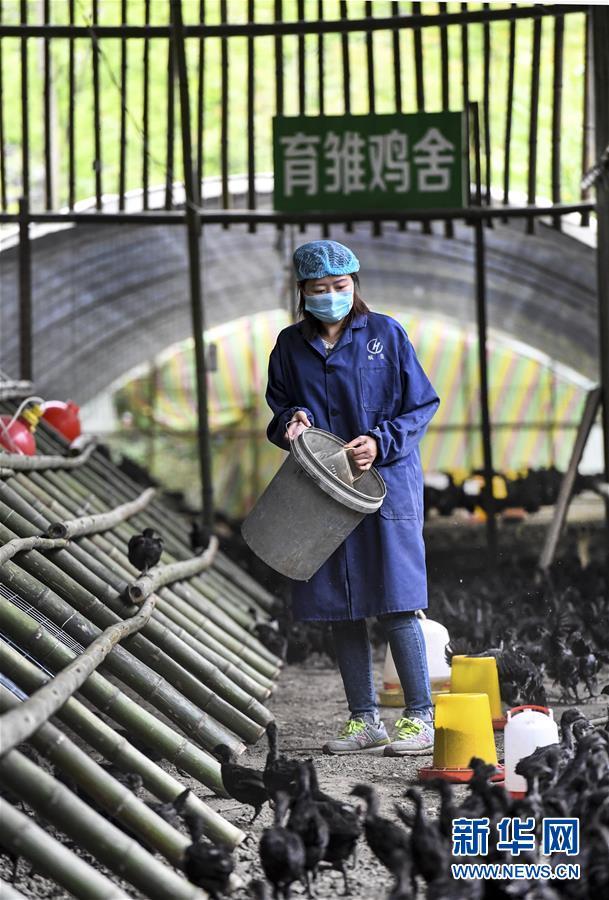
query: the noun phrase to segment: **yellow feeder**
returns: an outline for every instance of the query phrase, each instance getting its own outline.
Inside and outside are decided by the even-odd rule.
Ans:
[[[498,765],[488,695],[484,693],[441,694],[437,698],[435,716],[435,731],[433,765],[419,769],[419,777],[423,780],[439,777],[452,782],[466,782],[470,780],[473,773],[469,765],[471,758],[476,757],[496,767],[496,772],[491,781],[503,780],[503,767]]]
[[[493,727],[501,730],[505,724],[505,718],[503,714],[496,659],[492,657],[471,657],[463,655],[456,655],[452,658],[451,673],[451,693],[457,694],[470,693],[484,693],[488,695]]]

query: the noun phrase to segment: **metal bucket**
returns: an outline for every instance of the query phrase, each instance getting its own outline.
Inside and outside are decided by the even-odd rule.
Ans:
[[[305,581],[311,578],[368,513],[377,512],[386,494],[385,483],[374,467],[358,475],[340,454],[345,442],[328,432],[310,426],[291,442],[291,452],[243,523],[241,531],[246,542],[255,554],[275,570],[295,580]]]

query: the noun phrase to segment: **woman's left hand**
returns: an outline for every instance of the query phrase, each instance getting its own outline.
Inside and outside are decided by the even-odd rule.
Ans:
[[[378,448],[376,440],[369,435],[360,435],[345,445],[343,449],[350,449],[353,460],[356,466],[363,471],[370,469],[378,453]]]

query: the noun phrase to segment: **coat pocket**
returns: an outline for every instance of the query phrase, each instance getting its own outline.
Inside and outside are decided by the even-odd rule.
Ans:
[[[399,393],[398,382],[398,369],[392,365],[384,366],[360,366],[360,377],[363,408],[367,411],[387,412],[391,410]]]
[[[387,488],[387,493],[379,511],[382,518],[389,519],[422,519],[422,497],[419,503],[416,469],[408,461],[400,460],[399,462],[379,469]]]

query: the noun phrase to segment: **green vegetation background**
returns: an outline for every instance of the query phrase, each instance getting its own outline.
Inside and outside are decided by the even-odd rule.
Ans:
[[[566,16],[563,89],[562,180],[563,201],[578,201],[582,161],[584,68],[584,14]],[[120,89],[120,40],[103,40],[103,57],[100,64],[102,119],[102,182],[104,194],[117,193],[119,180]],[[76,88],[76,198],[83,199],[94,195],[94,137],[91,40],[75,40]],[[517,26],[511,179],[512,189],[526,191],[533,22],[521,21]],[[14,210],[21,190],[20,40],[2,39],[3,119],[7,152],[7,179],[10,208]],[[509,37],[509,23],[499,22],[491,25],[491,180],[496,189],[502,186]],[[166,176],[167,116],[167,40],[150,40],[150,185],[163,184]],[[271,128],[275,107],[274,38],[264,36],[255,40],[255,120],[257,173],[272,170]],[[229,174],[247,171],[246,109],[247,38],[229,39]],[[56,208],[68,203],[68,39],[51,41],[54,113]],[[32,199],[34,208],[44,207],[43,40],[32,41],[28,55]],[[205,39],[204,111],[204,176],[220,174],[221,77],[220,38]],[[136,189],[142,185],[143,40],[129,40],[128,49],[127,189]],[[551,197],[551,134],[554,21],[543,19],[540,87],[537,196]],[[392,34],[373,34],[377,112],[394,112]],[[344,110],[340,35],[326,35],[323,44],[326,114],[341,114]],[[429,111],[441,109],[440,36],[438,27],[423,28],[426,106]],[[350,35],[352,112],[368,112],[366,49],[364,33]],[[416,111],[413,32],[401,32],[403,112]],[[284,37],[285,114],[298,113],[297,37]],[[460,27],[449,27],[450,109],[462,109]],[[471,100],[482,101],[483,81],[482,25],[469,26]],[[306,36],[306,114],[319,112],[317,75],[318,37]],[[199,40],[188,40],[191,104],[195,113],[198,78]],[[99,0],[99,24],[119,24],[121,16],[121,0]],[[228,0],[228,18],[231,23],[247,21],[247,0]],[[69,0],[50,0],[52,23],[68,23]],[[127,20],[131,25],[144,23],[144,0],[127,0]],[[274,0],[255,0],[255,21],[274,21]],[[169,6],[165,0],[151,0],[151,24],[167,23]],[[19,22],[20,0],[4,0],[1,17],[6,24]],[[91,23],[91,0],[75,0],[75,23]],[[220,0],[205,0],[206,22],[219,23]],[[42,22],[41,0],[27,0],[28,22]],[[184,0],[185,21],[199,21],[199,0]],[[339,19],[339,0],[323,0],[324,19]],[[375,0],[372,11],[376,17],[392,14],[392,2]],[[297,0],[283,0],[284,20],[297,18]],[[305,19],[318,19],[318,0],[305,0]],[[364,2],[349,0],[348,11],[351,18],[364,16]],[[180,154],[176,151],[174,179],[182,180]],[[437,2],[422,3],[424,13],[437,13]],[[400,13],[410,14],[412,3],[399,3]],[[448,10],[458,12],[462,4],[449,2]],[[176,96],[176,125],[179,129],[179,110]]]

